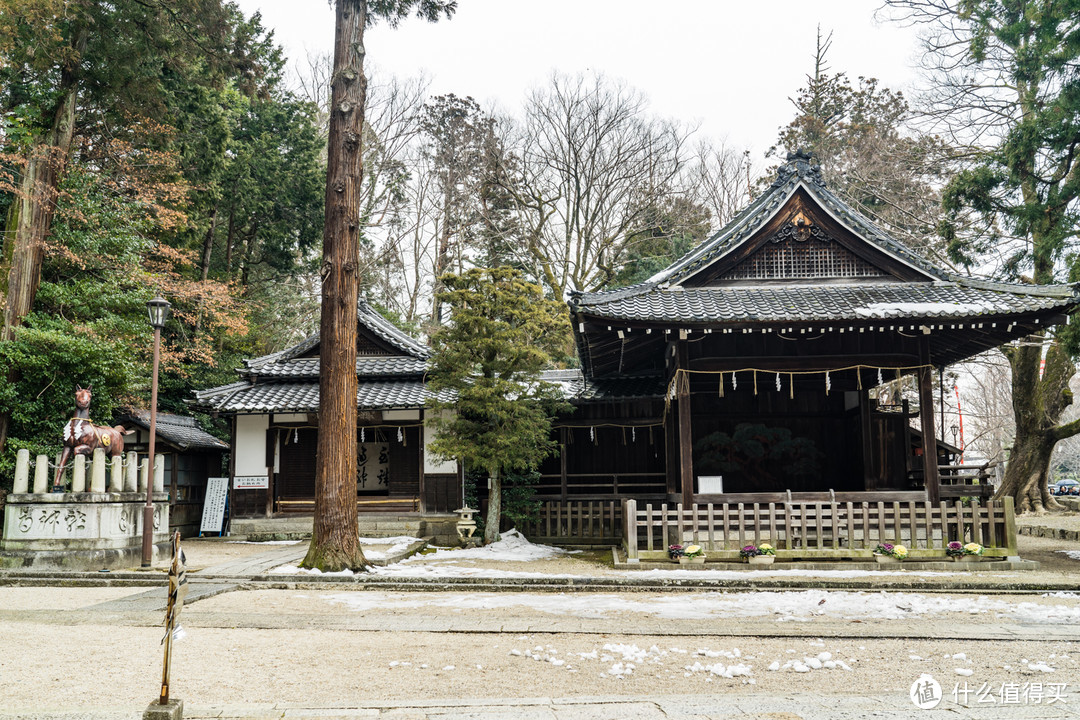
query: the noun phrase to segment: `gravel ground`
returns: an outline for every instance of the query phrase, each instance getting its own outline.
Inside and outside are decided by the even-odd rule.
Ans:
[[[472,697],[476,698],[613,695],[729,694],[733,697],[790,693],[863,695],[906,692],[922,672],[934,675],[948,695],[957,682],[971,686],[1034,683],[1067,683],[1068,704],[1080,707],[1080,642],[979,640],[984,623],[1010,623],[993,615],[940,614],[894,620],[852,620],[837,616],[815,617],[796,626],[806,637],[770,637],[767,632],[740,638],[687,634],[710,627],[687,619],[670,621],[673,635],[588,634],[578,631],[556,632],[563,617],[565,630],[574,619],[524,605],[494,609],[454,607],[452,593],[422,594],[450,600],[442,604],[407,602],[408,594],[385,593],[379,608],[353,609],[321,596],[342,593],[342,589],[232,591],[185,607],[188,637],[176,644],[173,662],[173,695],[201,705],[273,702],[345,706],[362,702]],[[145,592],[145,588],[72,588],[0,587],[0,696],[5,711],[90,707],[141,708],[157,694],[161,663],[161,631],[157,614],[86,610],[99,603]],[[413,620],[420,631],[425,619],[453,617],[460,621],[533,620],[550,633],[392,632],[348,629],[348,618]],[[1080,544],[1021,536],[1021,554],[1046,563],[1040,572],[957,573],[965,577],[984,576],[988,582],[1076,579],[1079,565],[1056,550],[1080,548]],[[518,563],[460,559],[455,565],[561,574],[614,575],[607,556],[597,553]],[[184,542],[190,568],[205,567],[241,559],[274,548],[204,539]],[[966,640],[870,639],[877,632],[904,628],[962,630]],[[777,627],[771,619],[732,617],[702,621],[735,629]],[[1005,602],[1078,605],[1080,599],[1003,595]],[[611,610],[606,616],[630,630],[645,615]],[[632,599],[671,598],[672,594],[639,593]],[[810,667],[841,660],[852,669]],[[66,623],[62,612],[79,610],[82,618]],[[295,629],[276,629],[286,615]],[[951,596],[961,609],[971,596]],[[794,662],[807,664],[804,672],[795,671]]]
[[[474,698],[702,693],[904,693],[922,672],[933,674],[945,688],[963,680],[973,685],[1030,682],[1074,683],[1080,674],[1080,647],[1075,643],[760,638],[654,637],[539,634],[508,636],[430,633],[372,633],[317,630],[252,630],[196,628],[174,648],[172,694],[200,704],[276,702],[339,705],[361,701],[470,697]],[[118,628],[112,625],[64,627],[23,623],[5,626],[0,646],[0,694],[7,708],[62,707],[67,697],[87,706],[139,706],[156,694],[161,661],[158,628]],[[823,657],[820,652],[845,662],[852,670],[833,669],[768,671],[769,664]],[[724,678],[705,670],[689,671],[695,665],[748,666],[748,676]],[[1056,672],[1046,673],[1027,669],[1025,661],[1048,663]],[[968,677],[957,675],[957,669],[973,671]],[[1080,702],[1074,684],[1072,702]]]

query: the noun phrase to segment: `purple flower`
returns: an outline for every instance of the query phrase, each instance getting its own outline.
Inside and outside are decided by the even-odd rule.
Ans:
[[[957,541],[953,541],[948,544],[948,549],[953,550],[961,550],[963,547],[962,543]]]

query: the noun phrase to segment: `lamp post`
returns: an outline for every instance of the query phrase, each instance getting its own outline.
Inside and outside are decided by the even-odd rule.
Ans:
[[[159,361],[160,355],[160,334],[167,318],[170,304],[159,296],[147,303],[149,321],[154,331],[151,398],[146,499],[143,516],[142,557],[141,566],[145,568],[152,565],[152,553],[153,517],[154,511],[152,498],[155,474],[155,451]]]

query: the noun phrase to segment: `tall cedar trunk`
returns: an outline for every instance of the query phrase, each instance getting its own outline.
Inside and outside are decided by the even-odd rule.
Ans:
[[[360,185],[362,173],[361,140],[366,83],[363,71],[363,35],[367,10],[366,0],[338,0],[327,165],[327,181],[322,273],[323,280],[320,331],[320,416],[316,468],[315,512],[312,541],[303,566],[330,571],[365,568],[367,564],[359,545],[356,497],[357,456],[357,387],[356,364]]]
[[[1006,351],[1012,370],[1012,400],[1016,429],[1013,447],[1002,483],[994,497],[1013,496],[1019,513],[1063,509],[1048,491],[1049,466],[1052,452],[1059,437],[1057,422],[1064,410],[1073,401],[1069,383],[1074,373],[1074,366],[1059,344],[1052,344],[1047,353],[1045,370],[1040,380],[1041,344],[1030,341],[1020,346]]]
[[[0,341],[12,341],[16,330],[32,309],[40,283],[45,244],[51,228],[59,187],[70,151],[73,136],[78,85],[77,64],[73,59],[61,72],[59,99],[49,131],[34,141],[11,216],[17,218],[15,236],[6,286],[4,320]],[[0,413],[0,453],[4,449],[10,426],[10,415]],[[81,55],[85,48],[88,31],[79,28],[74,37],[75,57]],[[9,374],[9,381],[16,381],[15,377]]]
[[[488,502],[488,510],[485,524],[484,537],[485,544],[490,544],[498,539],[501,519],[501,476],[497,468],[489,472],[490,484]]]

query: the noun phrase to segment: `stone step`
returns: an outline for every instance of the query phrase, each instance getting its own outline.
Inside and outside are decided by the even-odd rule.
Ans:
[[[362,537],[381,537],[438,535],[443,542],[449,539],[453,532],[453,525],[457,517],[452,515],[424,517],[409,515],[375,514],[360,514],[358,521],[359,532]],[[237,518],[232,520],[230,531],[231,537],[243,536],[251,540],[309,539],[311,535],[313,519],[309,516],[272,518]]]

